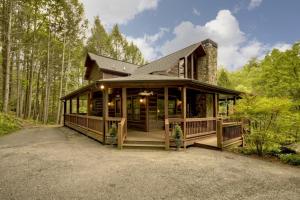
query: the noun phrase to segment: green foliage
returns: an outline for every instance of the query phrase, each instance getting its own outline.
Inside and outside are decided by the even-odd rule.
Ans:
[[[0,113],[0,136],[7,134],[8,134],[17,130],[21,127],[21,123],[18,119],[13,116],[8,114]]]
[[[281,154],[279,157],[281,161],[283,161],[285,163],[292,164],[290,165],[295,165],[299,166],[300,164],[300,155],[298,154]]]
[[[113,123],[110,129],[109,128],[109,133],[112,138],[115,138],[117,135],[117,126],[114,122],[114,125]]]
[[[232,88],[232,84],[229,78],[229,73],[226,69],[222,68],[218,71],[218,74],[217,85],[223,87],[228,88]]]
[[[291,108],[293,104],[289,99],[285,98],[279,98],[275,97],[271,98],[246,95],[239,101],[236,107],[235,106],[236,111],[235,115],[238,117],[250,120],[250,124],[245,127],[249,130],[249,134],[245,135],[246,144],[250,146],[254,146],[258,155],[262,156],[264,152],[268,152],[280,147],[278,145],[286,142],[292,139],[287,137],[286,138],[286,134],[290,135],[289,131],[294,128],[291,124],[284,120],[288,116],[292,116]]]
[[[87,42],[86,51],[94,53],[100,55],[111,57],[115,59],[124,61],[140,65],[143,65],[145,62],[142,54],[138,47],[132,42],[128,42],[121,32],[118,25],[114,26],[110,34],[107,33],[99,18],[100,17],[95,17],[94,25],[91,30],[92,33]]]
[[[264,58],[260,64],[260,73],[257,74],[257,78],[254,83],[255,90],[261,95],[283,97],[288,97],[294,100],[300,100],[300,43],[295,43],[291,49],[284,52],[280,52],[279,50],[275,49],[269,54]]]
[[[183,133],[180,125],[176,124],[173,131],[173,138],[176,139],[182,139],[183,137]]]
[[[94,25],[91,29],[91,36],[88,38],[86,47],[89,52],[97,54],[97,55],[110,56],[112,52],[112,47],[110,39],[108,34],[103,26],[100,21],[99,16],[96,16],[94,21]]]
[[[181,147],[182,143],[183,133],[180,125],[176,124],[174,128],[173,129],[173,138],[174,138],[177,149]]]

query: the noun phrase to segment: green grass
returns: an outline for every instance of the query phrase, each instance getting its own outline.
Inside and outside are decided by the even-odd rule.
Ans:
[[[292,164],[290,165],[295,165],[299,166],[300,164],[300,155],[298,154],[282,154],[280,155],[279,156],[280,160],[285,163]]]
[[[21,128],[21,121],[17,118],[12,115],[8,114],[0,113],[0,136],[2,136],[8,134],[17,130]]]

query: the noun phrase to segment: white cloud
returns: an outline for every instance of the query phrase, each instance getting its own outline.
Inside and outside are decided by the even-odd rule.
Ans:
[[[136,38],[129,36],[125,36],[128,40],[134,42],[132,43],[136,44],[143,54],[145,58],[147,61],[151,61],[157,58],[161,55],[158,49],[155,47],[157,42],[165,35],[165,33],[169,31],[169,29],[165,28],[160,28],[160,31],[157,33],[152,35],[148,35],[146,34],[142,37]]]
[[[273,46],[262,43],[254,39],[249,39],[245,33],[240,30],[239,23],[229,10],[220,10],[217,15],[216,18],[208,22],[204,26],[196,25],[191,22],[187,21],[182,22],[174,28],[174,38],[165,42],[159,49],[164,56],[175,51],[183,48],[194,43],[210,38],[218,43],[218,66],[222,65],[231,70],[234,70],[242,66],[248,62],[252,58],[262,58],[268,50],[270,50],[274,47],[282,50],[287,49],[291,45],[284,43],[279,43]]]
[[[193,8],[193,14],[197,16],[200,16],[201,12],[200,14],[200,10],[199,12],[196,8]]]
[[[219,44],[218,53],[218,60],[220,65],[223,65],[231,69],[234,69],[242,65],[250,58],[258,55],[260,51],[259,49],[262,45],[258,42],[247,42],[247,39],[245,35],[240,29],[237,19],[233,16],[229,10],[220,10],[215,19],[206,23],[204,26],[199,25],[195,25],[188,21],[181,22],[179,25],[174,28],[174,32],[175,37],[171,40],[166,41],[161,47],[161,51],[163,55],[165,55],[189,45],[203,40],[209,38],[215,41]]]
[[[250,10],[260,6],[260,5],[262,2],[262,0],[250,0],[250,2],[248,8]]]
[[[290,44],[285,43],[281,42],[280,42],[276,44],[271,47],[271,49],[278,49],[278,50],[283,52],[289,49],[291,49],[292,45]]]
[[[106,27],[110,27],[114,24],[118,23],[119,24],[125,24],[129,21],[133,19],[138,14],[144,11],[149,10],[156,9],[159,0],[103,0],[82,0],[86,8],[89,12],[85,14],[87,14],[89,20],[92,21],[94,16],[99,15],[103,23]]]

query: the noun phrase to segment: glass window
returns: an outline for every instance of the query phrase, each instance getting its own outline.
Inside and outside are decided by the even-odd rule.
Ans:
[[[127,99],[127,115],[128,119],[132,119],[132,99],[133,98],[129,97]]]
[[[214,111],[214,101],[213,94],[206,94],[206,117],[213,117]]]
[[[119,98],[115,100],[116,104],[116,116],[121,116],[121,101]]]
[[[64,114],[70,114],[70,101],[72,100],[66,100],[66,102],[65,107],[66,105],[65,111],[66,113]]]
[[[91,115],[96,116],[102,116],[103,114],[103,101],[102,92],[98,91],[100,92],[94,92],[92,96],[91,103],[92,107],[91,105]]]
[[[133,106],[133,120],[140,120],[140,102],[138,97],[134,97],[132,98],[133,100],[132,99],[133,103],[132,101]]]
[[[160,96],[159,96],[157,100],[157,112],[158,120],[164,120],[164,98]]]
[[[72,114],[76,114],[77,112],[77,98],[75,97],[71,99],[71,112]]]
[[[88,95],[86,94],[82,95],[79,97],[79,114],[87,114],[88,103],[87,98],[88,100]]]

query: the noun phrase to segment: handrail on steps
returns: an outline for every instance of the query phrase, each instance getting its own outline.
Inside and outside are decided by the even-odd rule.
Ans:
[[[168,150],[169,150],[170,145],[169,130],[169,119],[167,119],[169,118],[165,119],[165,149]]]
[[[126,118],[122,118],[120,122],[118,124],[118,148],[121,149],[122,149],[123,143],[127,135],[127,131],[125,127],[126,122]]]

